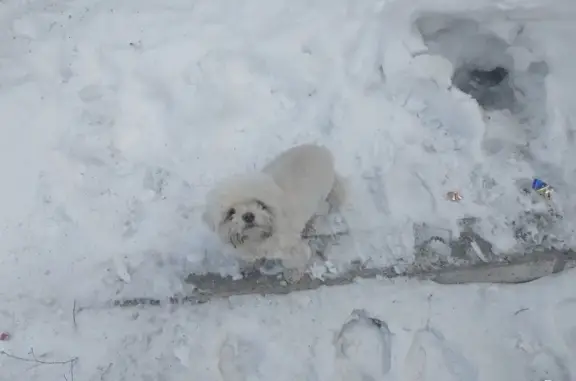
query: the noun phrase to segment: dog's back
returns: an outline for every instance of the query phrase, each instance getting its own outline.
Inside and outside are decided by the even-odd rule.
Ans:
[[[300,209],[307,214],[309,210],[314,212],[320,203],[325,201],[333,188],[336,177],[334,166],[334,159],[331,153],[327,148],[311,144],[305,144],[294,147],[283,152],[264,167],[262,171],[271,176],[296,208]],[[303,216],[304,219],[311,216]]]

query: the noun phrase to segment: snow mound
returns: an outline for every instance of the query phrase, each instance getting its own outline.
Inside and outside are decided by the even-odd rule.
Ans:
[[[39,298],[88,296],[103,300],[117,294],[163,296],[187,292],[181,281],[187,273],[211,271],[238,276],[237,263],[199,220],[206,192],[218,179],[263,166],[269,159],[297,143],[314,142],[330,147],[349,188],[347,203],[338,217],[349,233],[330,246],[325,254],[335,272],[359,261],[374,267],[409,264],[428,254],[454,262],[454,243],[467,233],[488,259],[550,245],[559,249],[574,247],[575,166],[573,117],[574,101],[568,90],[574,78],[569,52],[575,30],[565,19],[574,9],[500,2],[372,2],[258,2],[250,0],[232,5],[220,1],[192,3],[176,0],[164,5],[153,1],[125,2],[77,0],[68,2],[3,3],[0,57],[0,113],[5,126],[0,140],[3,183],[0,198],[2,214],[0,288]],[[526,187],[535,176],[555,187],[551,205]],[[456,203],[444,198],[448,191],[458,191],[464,198]]]

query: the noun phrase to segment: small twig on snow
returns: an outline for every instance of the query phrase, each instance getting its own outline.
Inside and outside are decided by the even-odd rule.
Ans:
[[[101,372],[100,376],[100,380],[103,381],[104,381],[111,369],[113,365],[113,363],[109,363],[107,367]],[[101,369],[100,367],[99,369]]]
[[[74,381],[74,367],[75,361],[71,361],[70,364],[70,371],[71,381]]]
[[[74,381],[74,361],[71,361],[70,364],[70,380],[64,375],[64,377],[65,381],[69,381]]]
[[[37,359],[32,349],[31,352],[32,358],[27,358],[14,355],[2,350],[0,352],[0,356],[3,355],[10,358],[21,361],[39,364],[50,365],[56,365],[71,364],[75,363],[78,359],[78,357],[74,357],[70,359],[63,361],[46,361]]]
[[[2,350],[0,352],[0,356],[4,355],[9,358],[16,360],[35,364],[31,368],[27,369],[30,370],[41,365],[62,365],[69,364],[70,368],[70,375],[71,379],[70,380],[64,375],[65,381],[74,381],[74,365],[78,359],[78,357],[74,357],[70,359],[63,361],[49,361],[39,360],[36,356],[34,352],[33,347],[29,352],[32,358],[27,358],[14,355]]]
[[[72,315],[74,328],[76,331],[77,327],[76,317],[77,307],[77,302],[75,298],[73,304]]]

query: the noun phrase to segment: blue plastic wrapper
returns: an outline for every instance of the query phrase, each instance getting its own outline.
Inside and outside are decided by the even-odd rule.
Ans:
[[[548,199],[552,198],[551,197],[552,189],[550,185],[543,181],[537,178],[534,178],[532,184],[532,189],[538,193],[539,194]]]

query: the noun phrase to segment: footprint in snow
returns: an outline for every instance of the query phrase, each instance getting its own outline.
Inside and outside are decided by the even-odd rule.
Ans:
[[[392,335],[386,322],[370,316],[363,310],[354,310],[348,320],[342,327],[336,337],[335,343],[336,351],[336,359],[338,379],[344,381],[381,381],[391,371],[391,343]]]
[[[222,344],[220,348],[218,363],[218,368],[223,381],[243,381],[260,380],[260,375],[259,368],[260,362],[264,355],[263,351],[252,342],[244,339],[229,335]]]
[[[404,367],[401,380],[406,381],[478,381],[478,371],[459,351],[446,341],[441,333],[432,329],[426,328],[416,332],[410,347],[404,361]]]
[[[542,348],[532,355],[526,369],[526,381],[533,381],[549,380],[554,381],[570,381],[574,380],[571,376],[570,372],[563,360],[561,359],[550,350],[546,348]]]
[[[555,307],[553,313],[554,326],[559,337],[561,338],[571,354],[576,358],[576,298],[560,301]]]
[[[570,369],[571,363],[570,359],[571,350],[576,352],[576,325],[573,320],[576,312],[576,299],[568,299],[558,303],[551,310],[551,330],[556,331],[557,335],[533,329],[533,324],[535,320],[541,321],[541,316],[530,316],[530,311],[518,316],[526,320],[527,325],[519,325],[515,348],[524,360],[525,365],[523,381],[541,381],[545,380],[558,381],[574,381]],[[568,356],[559,356],[563,351]],[[568,351],[564,348],[562,344],[567,346]]]

